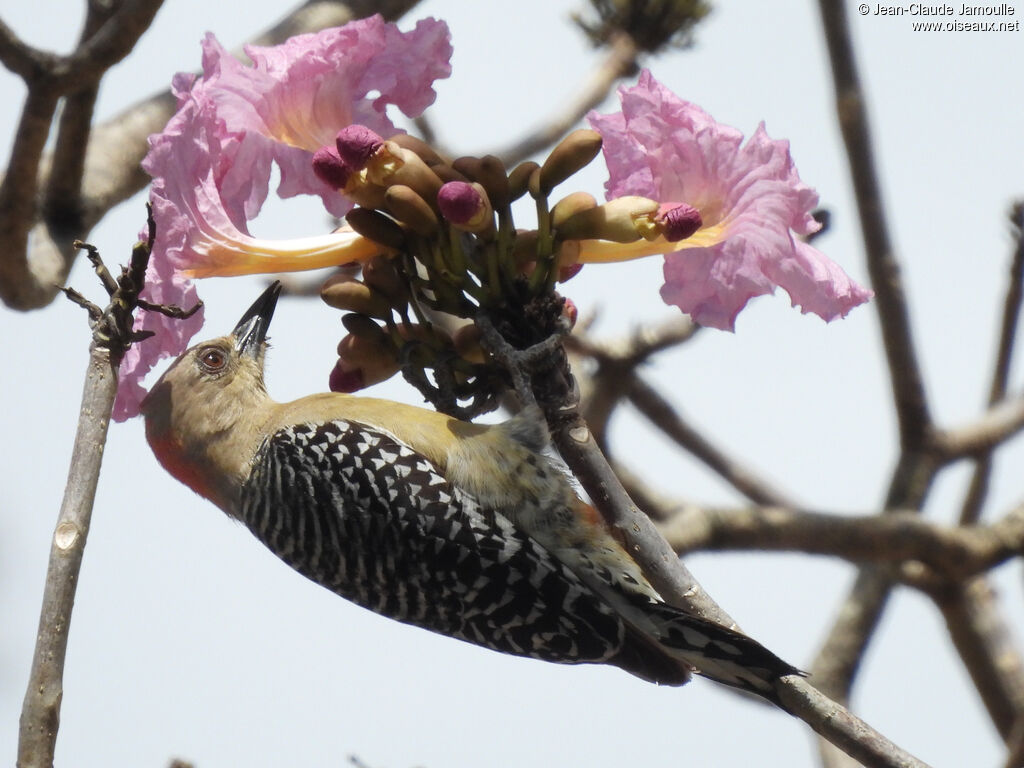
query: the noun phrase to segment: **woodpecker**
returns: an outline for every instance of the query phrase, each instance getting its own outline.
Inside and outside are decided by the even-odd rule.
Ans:
[[[277,556],[308,579],[378,614],[501,652],[554,662],[611,664],[654,684],[683,685],[693,672],[779,703],[773,684],[778,677],[802,673],[747,636],[667,605],[594,509],[580,499],[560,466],[545,451],[549,433],[536,405],[499,425],[479,425],[395,402],[335,393],[314,394],[286,404],[272,401],[264,386],[266,335],[281,288],[276,282],[251,306],[230,335],[201,343],[184,352],[159,380],[143,403],[147,439],[155,455],[169,473],[244,525]]]

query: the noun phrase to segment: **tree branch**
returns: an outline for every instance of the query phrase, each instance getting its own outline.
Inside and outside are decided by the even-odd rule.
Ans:
[[[1016,337],[1022,301],[1024,301],[1024,203],[1019,203],[1013,207],[1010,217],[1015,236],[1016,243],[1007,280],[1006,295],[1004,299],[1002,321],[990,388],[988,405],[994,405],[1004,398],[1006,394],[1014,344]],[[974,522],[980,518],[981,510],[987,494],[992,465],[992,449],[979,453],[961,511],[960,520],[962,524]]]
[[[805,679],[795,676],[790,676],[778,680],[777,687],[781,700],[791,712],[805,722],[829,743],[868,768],[927,768],[926,764],[896,745],[866,723],[810,685]]]
[[[529,157],[550,147],[572,129],[588,112],[601,104],[618,81],[634,73],[637,68],[638,49],[633,39],[624,33],[617,33],[609,43],[606,57],[593,71],[587,81],[572,90],[573,96],[567,99],[560,113],[553,116],[547,122],[511,146],[491,152],[501,158],[507,167],[511,168]]]
[[[856,563],[898,564],[913,560],[926,564],[936,575],[951,581],[958,581],[983,572],[1024,553],[1024,504],[1018,507],[992,526],[946,527],[923,520],[914,512],[893,512],[880,516],[843,516],[816,512],[766,507],[720,510],[700,508],[691,505],[682,508],[658,527],[674,550],[681,555],[696,551],[748,550],[797,551],[808,554],[835,556]]]
[[[1024,395],[998,402],[973,422],[965,426],[937,431],[932,438],[935,450],[940,459],[945,462],[984,454],[1024,429]]]
[[[844,140],[872,285],[876,293],[874,303],[878,312],[902,443],[905,447],[922,445],[932,423],[911,330],[908,306],[902,283],[901,270],[891,243],[875,162],[868,119],[846,18],[847,5],[829,0],[818,1],[833,74],[838,122]]]
[[[1024,713],[1024,664],[1010,629],[999,612],[995,593],[986,577],[978,577],[963,584],[949,585],[933,592],[932,596],[943,615],[952,640],[994,724],[1008,745],[1012,745],[1011,737],[1015,725]]]
[[[797,506],[789,497],[766,480],[728,455],[684,420],[677,410],[639,376],[634,373],[627,383],[627,398],[655,426],[675,442],[731,484],[741,493],[755,503],[783,507]]]
[[[89,310],[93,333],[78,425],[65,492],[53,537],[33,661],[20,719],[18,768],[48,768],[53,765],[55,745],[63,693],[63,674],[71,617],[81,564],[88,533],[111,412],[116,395],[118,366],[132,339],[132,315],[148,262],[154,231],[151,217],[149,243],[138,243],[133,251],[130,268],[124,270],[105,312],[71,292],[70,296]]]

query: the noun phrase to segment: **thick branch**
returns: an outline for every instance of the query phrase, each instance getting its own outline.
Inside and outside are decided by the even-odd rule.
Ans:
[[[954,581],[980,573],[1024,553],[1024,508],[1023,504],[992,526],[947,527],[931,523],[910,512],[894,512],[881,516],[845,516],[778,508],[753,508],[717,510],[689,506],[681,509],[659,527],[673,549],[681,555],[695,551],[745,550],[798,551],[810,554],[836,556],[857,563],[869,562],[895,564],[913,560],[921,561],[937,574]]]
[[[936,452],[944,462],[984,454],[1024,429],[1024,396],[1018,396],[1012,399],[1004,400],[995,405],[975,421],[965,426],[937,431],[932,438]]]
[[[481,315],[475,318],[485,347],[511,378],[517,395],[522,403],[536,406],[539,400],[545,404],[545,414],[556,447],[620,542],[665,601],[690,613],[734,629],[737,625],[707,594],[680,561],[650,520],[632,502],[597,445],[590,430],[577,411],[577,395],[560,349],[550,344],[558,337],[552,336],[524,350],[517,350],[501,337],[489,317]],[[868,765],[891,766],[924,766],[861,721],[826,698],[797,676],[789,675],[778,680],[777,687],[782,702],[792,701],[792,711],[847,753],[866,759]],[[535,389],[540,371],[546,372],[541,378],[554,380],[559,397],[552,399],[546,386],[540,385],[541,397]]]
[[[810,685],[805,679],[794,676],[779,679],[776,686],[781,700],[791,712],[805,722],[822,737],[868,768],[927,768],[926,764],[893,743],[866,723]]]
[[[640,565],[645,575],[666,601],[689,612],[728,627],[736,627],[735,623],[704,591],[675,554],[647,516],[642,513],[629,497],[607,463],[585,422],[578,416],[570,420],[558,420],[551,436],[562,457],[598,508],[618,535],[630,554]]]

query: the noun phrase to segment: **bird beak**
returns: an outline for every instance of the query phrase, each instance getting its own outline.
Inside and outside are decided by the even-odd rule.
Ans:
[[[248,355],[255,358],[262,348],[281,290],[281,285],[280,281],[274,281],[244,314],[232,332],[236,349],[241,355]]]

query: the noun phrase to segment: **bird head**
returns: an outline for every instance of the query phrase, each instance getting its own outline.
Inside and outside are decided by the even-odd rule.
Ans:
[[[208,478],[237,475],[242,469],[231,465],[235,456],[250,455],[238,450],[259,428],[263,406],[270,402],[264,383],[264,362],[267,345],[266,336],[281,290],[281,284],[275,281],[248,309],[229,335],[202,342],[185,351],[160,378],[142,404],[148,440],[158,459],[171,474],[223,508],[228,499],[223,498],[225,490]]]

